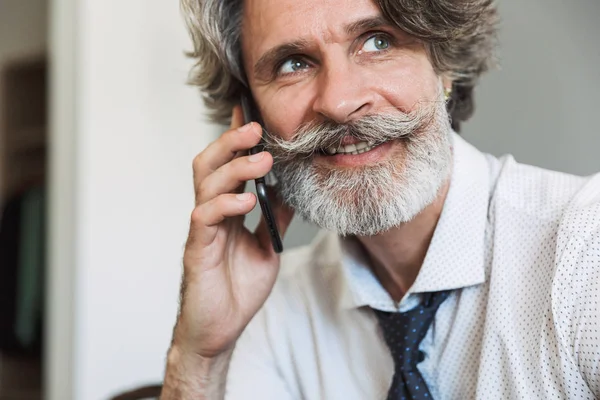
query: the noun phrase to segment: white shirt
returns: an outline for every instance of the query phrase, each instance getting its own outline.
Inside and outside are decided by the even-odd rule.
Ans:
[[[456,289],[441,306],[420,348],[427,356],[418,366],[434,399],[600,399],[600,175],[583,178],[518,164],[509,155],[500,159],[482,153],[454,134],[454,170],[446,201],[423,265],[414,284],[397,306],[372,273],[358,245],[330,233],[320,235],[312,245],[285,253],[277,283],[264,306],[251,322],[236,345],[228,376],[226,399],[286,400],[291,399],[362,400],[385,399],[392,380],[393,362],[371,307],[385,311],[406,311],[418,305],[422,292]]]

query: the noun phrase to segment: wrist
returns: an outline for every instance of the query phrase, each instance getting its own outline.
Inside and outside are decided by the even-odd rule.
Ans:
[[[213,337],[209,335],[198,336],[190,333],[191,329],[187,327],[184,320],[180,319],[176,325],[173,334],[173,338],[171,347],[177,350],[178,355],[200,360],[206,363],[210,363],[215,362],[230,355],[235,345],[235,341],[225,340],[225,337]]]
[[[212,372],[220,369],[229,362],[232,353],[232,349],[223,352],[211,357],[206,357],[198,354],[192,351],[188,351],[184,347],[174,343],[169,350],[167,357],[167,364],[178,369],[182,368],[186,370],[192,370],[200,376],[210,376]]]
[[[208,400],[223,399],[224,397],[227,372],[232,351],[229,351],[210,358],[201,356],[196,353],[183,350],[180,346],[173,344],[169,350],[167,357],[167,365],[161,400],[169,400],[196,399]]]

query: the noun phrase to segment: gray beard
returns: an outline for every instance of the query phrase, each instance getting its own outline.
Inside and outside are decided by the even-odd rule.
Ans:
[[[405,150],[403,160],[390,159],[379,164],[350,169],[338,169],[315,164],[312,157],[299,157],[292,159],[282,159],[275,163],[273,169],[283,201],[289,205],[304,219],[322,228],[336,232],[340,235],[372,236],[389,230],[413,219],[437,198],[439,192],[449,178],[452,164],[451,129],[445,103],[441,101],[433,103],[434,109],[429,119],[423,121],[423,125],[410,134],[403,135],[398,139],[404,143]],[[388,126],[394,117],[382,116]]]

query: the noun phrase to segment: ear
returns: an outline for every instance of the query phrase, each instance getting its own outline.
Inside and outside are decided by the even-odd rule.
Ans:
[[[441,77],[441,81],[443,89],[444,99],[446,102],[450,101],[452,92],[452,86],[453,82],[451,78],[450,77],[446,75],[442,75]]]
[[[453,80],[447,75],[442,75],[442,83],[445,91],[450,91],[452,90]]]

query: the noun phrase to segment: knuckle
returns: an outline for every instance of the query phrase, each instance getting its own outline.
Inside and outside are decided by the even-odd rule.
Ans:
[[[205,213],[204,207],[201,205],[194,208],[191,214],[190,219],[193,225],[199,225],[203,223],[204,221],[204,211]]]

